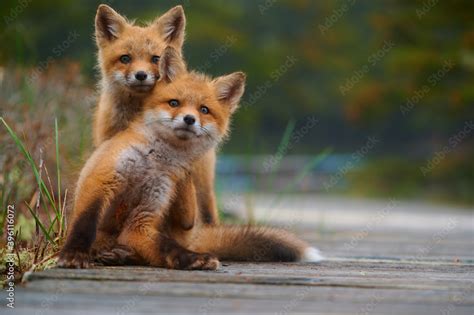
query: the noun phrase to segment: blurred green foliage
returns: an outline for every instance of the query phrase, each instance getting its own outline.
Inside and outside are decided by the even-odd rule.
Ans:
[[[321,123],[295,147],[295,152],[314,152],[328,145],[340,150],[355,150],[368,135],[377,134],[385,141],[378,150],[425,155],[436,149],[436,145],[446,139],[466,118],[473,117],[474,88],[474,20],[472,16],[474,5],[473,1],[350,1],[261,1],[243,0],[227,2],[217,1],[117,1],[108,2],[121,13],[140,22],[150,20],[177,3],[184,4],[188,20],[185,53],[191,67],[202,69],[214,75],[241,69],[248,73],[249,81],[246,97],[249,107],[238,116],[239,125],[227,150],[238,152],[247,147],[267,152],[276,146],[287,122],[292,117],[301,123],[308,115],[318,115]],[[2,1],[0,14],[2,18],[0,63],[37,67],[51,58],[53,62],[63,58],[80,61],[84,71],[94,83],[95,46],[92,38],[94,15],[99,1],[46,0],[41,1]],[[452,60],[453,66],[413,107],[409,113],[402,115],[400,108],[442,67],[445,60]],[[274,82],[275,71],[285,64],[288,56],[297,60]],[[262,96],[252,103],[248,101],[270,79],[271,85]],[[394,45],[383,56],[380,50],[388,40]],[[340,93],[350,80],[355,82],[348,92]],[[368,66],[368,71],[359,79],[353,80],[364,67]],[[434,3],[433,8],[425,7],[430,3]]]
[[[469,120],[474,120],[474,2],[469,0],[437,1],[432,0],[338,1],[285,0],[183,1],[113,1],[106,1],[119,12],[140,22],[150,20],[176,4],[183,4],[188,21],[185,55],[191,67],[216,75],[241,69],[248,74],[248,85],[242,108],[237,116],[232,137],[224,151],[230,153],[274,153],[289,120],[295,119],[297,132],[309,117],[314,116],[318,119],[317,125],[304,133],[288,154],[314,154],[329,146],[337,153],[351,153],[363,146],[369,136],[376,136],[381,140],[379,145],[364,158],[371,158],[380,174],[400,171],[410,178],[406,187],[411,187],[411,180],[421,186],[419,167],[450,142],[450,138]],[[95,83],[95,45],[92,37],[95,12],[100,1],[44,0],[2,0],[0,13],[4,20],[0,24],[0,65],[41,69],[64,59],[78,61],[91,86]],[[471,169],[473,156],[472,130],[452,151],[465,162],[452,164],[441,177],[466,178],[468,190],[474,186]],[[397,163],[386,163],[387,160],[405,161],[409,169]],[[444,163],[449,164],[455,154],[448,154]]]

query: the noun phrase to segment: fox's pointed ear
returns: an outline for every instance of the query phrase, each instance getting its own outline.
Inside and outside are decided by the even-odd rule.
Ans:
[[[117,39],[127,24],[126,19],[119,14],[110,7],[101,3],[98,8],[95,21],[95,32],[97,44],[100,45]]]
[[[152,23],[158,30],[160,36],[168,45],[173,46],[180,54],[184,42],[186,22],[186,19],[182,5],[179,5],[174,7],[158,18]]]
[[[163,52],[159,64],[159,69],[160,79],[162,79],[169,83],[173,81],[177,77],[182,74],[186,73],[186,66],[181,56],[176,49],[168,45]]]
[[[245,88],[246,75],[242,72],[236,72],[234,73],[216,78],[213,82],[216,92],[218,98],[221,102],[230,107],[230,111],[233,112],[237,109],[241,98],[244,92]]]

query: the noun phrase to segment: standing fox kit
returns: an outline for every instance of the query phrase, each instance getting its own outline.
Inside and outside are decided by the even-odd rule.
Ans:
[[[131,24],[123,17],[106,5],[100,5],[97,12],[95,23],[96,31],[95,35],[98,48],[98,63],[101,73],[101,93],[94,124],[94,141],[97,145],[110,138],[118,132],[124,130],[141,110],[143,99],[151,92],[159,78],[159,59],[166,46],[172,46],[181,54],[184,38],[185,25],[186,21],[182,7],[178,6],[170,10],[146,27],[142,27]]]
[[[99,102],[95,114],[93,128],[94,144],[98,146],[119,132],[125,130],[143,109],[143,101],[154,90],[160,88],[155,86],[160,77],[159,70],[159,65],[163,50],[168,46],[173,47],[181,55],[185,32],[186,20],[182,6],[174,7],[145,27],[138,26],[129,22],[111,8],[105,5],[100,5],[97,12],[95,23],[95,33],[98,50],[98,63],[101,74],[101,92]],[[190,170],[190,178],[179,184],[172,207],[179,209],[194,209],[188,211],[195,212],[200,211],[200,218],[203,222],[211,224],[217,223],[217,208],[214,193],[214,182],[215,150],[209,150],[201,158],[196,160]],[[194,223],[193,219],[184,220],[179,216],[174,220],[185,229],[191,229]]]
[[[151,95],[144,99],[142,111],[135,117],[128,127],[100,145],[86,163],[80,175],[75,195],[72,225],[58,262],[60,267],[81,268],[89,265],[91,249],[97,245],[96,236],[107,234],[115,239],[117,244],[111,251],[118,255],[133,255],[135,263],[178,269],[207,269],[214,270],[219,267],[219,259],[259,261],[276,261],[319,260],[318,252],[290,234],[276,229],[245,227],[211,226],[194,227],[191,231],[191,237],[181,237],[167,228],[167,218],[174,209],[170,206],[180,181],[186,177],[196,159],[209,150],[215,148],[227,134],[230,119],[244,91],[245,74],[238,72],[212,80],[201,74],[188,72],[178,52],[169,46],[163,53],[159,68],[160,79]],[[116,261],[126,261],[128,257],[117,257]]]

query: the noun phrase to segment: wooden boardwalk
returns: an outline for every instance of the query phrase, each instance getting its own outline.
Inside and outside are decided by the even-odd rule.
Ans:
[[[366,203],[365,210],[352,224],[321,223],[321,211],[331,208],[331,200],[313,200],[327,206],[315,210],[313,215],[288,226],[302,237],[321,249],[328,259],[320,264],[294,264],[282,263],[264,264],[228,262],[217,272],[167,270],[154,268],[107,267],[84,270],[65,270],[55,269],[32,274],[24,287],[17,288],[15,313],[22,314],[194,314],[440,314],[474,314],[474,235],[472,211],[449,209],[417,212],[409,209],[417,206],[401,204],[386,211],[383,203]],[[347,202],[345,212],[349,217],[357,212],[357,202]],[[274,208],[278,218],[285,217],[285,205]],[[394,224],[404,216],[407,224]],[[257,206],[256,216],[266,208]],[[425,218],[416,224],[413,219]],[[281,220],[269,220],[276,223]]]

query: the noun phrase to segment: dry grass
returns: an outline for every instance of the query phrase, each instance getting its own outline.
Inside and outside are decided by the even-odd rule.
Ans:
[[[2,122],[0,126],[0,169],[0,201],[3,211],[0,221],[3,235],[2,242],[6,240],[5,218],[7,205],[15,205],[15,259],[19,274],[28,270],[45,268],[52,265],[52,259],[62,243],[65,233],[68,204],[68,191],[72,191],[75,176],[90,148],[90,132],[91,110],[96,100],[94,89],[82,79],[78,64],[66,63],[51,67],[32,80],[31,70],[0,68],[0,102]],[[4,248],[0,253],[0,260],[5,260],[7,252]]]

